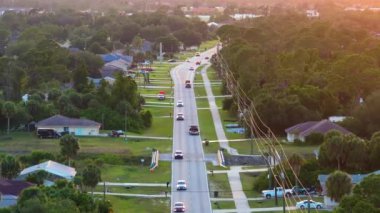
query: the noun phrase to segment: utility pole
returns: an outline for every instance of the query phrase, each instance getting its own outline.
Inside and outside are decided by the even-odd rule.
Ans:
[[[124,133],[125,139],[126,142],[127,140],[127,111],[125,108],[125,121],[124,126],[125,124],[124,128],[125,132],[124,130],[125,135]]]
[[[285,213],[285,202],[286,194],[284,190],[285,190],[285,186],[284,182],[285,176],[283,172],[281,172],[281,177],[283,192],[283,213]]]
[[[250,152],[252,156],[253,154],[253,147],[254,137],[252,133],[251,134],[250,147]]]

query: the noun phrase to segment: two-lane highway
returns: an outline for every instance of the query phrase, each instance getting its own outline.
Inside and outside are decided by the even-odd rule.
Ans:
[[[215,48],[200,54],[200,56],[191,58],[189,62],[185,62],[172,69],[171,74],[174,84],[174,104],[176,104],[178,100],[182,100],[184,104],[183,108],[174,106],[174,110],[173,117],[174,121],[173,130],[173,152],[176,150],[182,150],[184,155],[183,160],[175,160],[173,157],[172,166],[172,179],[171,183],[172,187],[171,206],[172,211],[175,202],[184,202],[186,208],[186,212],[197,213],[211,213],[212,211],[210,199],[205,160],[200,136],[193,136],[189,135],[189,129],[190,125],[195,125],[199,126],[198,121],[197,109],[194,91],[192,84],[192,88],[185,88],[185,81],[189,80],[193,83],[195,71],[190,71],[190,67],[194,67],[196,70],[196,61],[206,62],[205,57],[211,57],[215,53],[216,49]],[[176,191],[176,185],[178,180],[187,180],[187,190],[183,191]],[[177,121],[176,118],[177,113],[183,113],[185,119],[182,121]]]

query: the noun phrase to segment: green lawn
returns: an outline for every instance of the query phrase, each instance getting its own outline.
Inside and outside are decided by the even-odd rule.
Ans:
[[[235,205],[234,201],[215,201],[210,204],[212,204],[212,208],[215,209],[234,209],[236,208]]]
[[[171,162],[164,162],[160,161],[158,166],[152,174],[149,170],[149,164],[151,163],[146,161],[144,166],[138,165],[112,165],[106,164],[101,168],[102,176],[102,181],[113,182],[121,182],[144,183],[165,183],[171,180]]]
[[[146,194],[153,195],[164,194],[166,190],[167,191],[170,191],[170,187],[169,189],[165,187],[141,187],[143,186],[129,187],[129,188],[121,186],[110,186],[112,187],[107,186],[106,188],[107,192],[115,193],[119,193],[138,194]],[[102,186],[97,186],[94,191],[98,192],[102,192],[104,191],[104,187]]]
[[[244,191],[247,197],[247,198],[251,198],[260,197],[261,195],[262,194],[253,190],[253,184],[255,180],[256,176],[252,173],[249,173],[241,172],[240,175],[241,182],[243,187],[243,191]]]
[[[231,198],[232,196],[231,189],[229,183],[227,174],[215,174],[213,175],[209,174],[208,177],[210,191],[211,195],[209,196],[214,197],[214,192],[217,191],[218,193],[218,197],[227,198]]]
[[[294,153],[296,153],[307,156],[312,156],[314,150],[318,149],[319,146],[300,146],[288,143],[281,143],[282,147],[286,155],[289,156]],[[249,142],[247,141],[244,141],[240,142],[230,142],[230,146],[236,149],[237,149],[240,154],[250,154],[251,146]],[[253,147],[253,154],[261,154],[260,150],[260,148],[263,153],[268,152],[268,147],[264,141],[259,139],[260,140],[255,140]],[[279,154],[282,154],[282,150],[280,146],[281,145],[276,145],[276,149],[278,150]]]
[[[105,198],[110,201],[113,207],[113,213],[138,212],[160,213],[163,212],[170,212],[170,199],[160,198],[150,199],[152,198],[146,199],[148,198],[133,198],[125,197],[111,196],[109,195]]]
[[[213,171],[218,170],[229,170],[228,166],[227,168],[220,166],[215,166],[211,163],[208,163],[206,164],[207,170],[215,170]]]
[[[151,152],[151,148],[155,148],[161,150],[171,150],[172,143],[171,141],[153,140],[141,140],[137,142],[131,139],[129,139],[126,143],[124,138],[98,137],[78,137],[80,146],[79,155],[84,154],[102,154],[107,153],[131,156],[149,156]],[[34,133],[19,132],[11,133],[12,139],[0,141],[0,152],[12,154],[27,154],[33,151],[43,151],[55,153],[60,153],[59,140],[57,139],[40,139],[35,136]]]

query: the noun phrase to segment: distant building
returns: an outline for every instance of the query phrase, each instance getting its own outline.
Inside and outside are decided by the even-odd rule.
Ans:
[[[233,14],[235,15],[230,15],[231,19],[232,17],[233,19],[238,21],[246,19],[252,19],[262,17],[262,15],[250,14]]]
[[[25,181],[17,180],[0,180],[0,209],[2,208],[6,208],[17,204],[17,200],[22,191],[23,190],[30,187],[34,185],[34,184]]]
[[[75,168],[70,167],[50,160],[43,163],[38,164],[24,169],[17,178],[19,180],[26,180],[29,175],[34,174],[40,171],[43,171],[47,173],[47,177],[44,181],[44,186],[49,186],[53,185],[56,180],[63,179],[70,181],[72,181],[74,178],[77,172],[76,172]]]
[[[347,120],[347,116],[331,116],[327,119],[330,119],[328,120],[335,123],[339,122],[343,122],[346,118]]]
[[[316,10],[306,10],[306,16],[309,18],[319,18],[320,15],[318,11]]]
[[[326,196],[327,194],[327,190],[326,183],[329,176],[330,175],[318,175],[318,181],[319,181],[322,188],[322,195],[324,195],[324,203],[326,207],[331,208],[332,208],[338,205],[339,204],[333,201],[332,201],[330,197]],[[363,179],[372,174],[379,175],[380,175],[380,170],[367,174],[354,174],[350,175],[351,178],[351,182],[353,185],[354,186],[360,183]]]
[[[343,134],[352,134],[351,132],[340,126],[326,119],[325,120],[319,121],[312,121],[301,123],[286,129],[285,131],[287,134],[287,139],[289,142],[293,142],[296,140],[300,140],[304,142],[306,137],[311,134],[314,133],[318,133],[325,134],[333,130],[341,132]]]
[[[101,124],[97,122],[91,120],[79,118],[70,118],[65,116],[59,115],[55,115],[51,117],[38,122],[35,127],[38,129],[44,128],[45,129],[53,129],[58,132],[68,132],[75,135],[80,136],[98,135]]]

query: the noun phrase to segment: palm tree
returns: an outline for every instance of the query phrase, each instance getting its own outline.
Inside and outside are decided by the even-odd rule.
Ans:
[[[295,153],[291,155],[288,160],[290,165],[292,168],[294,172],[297,177],[299,176],[300,172],[302,166],[305,162],[304,158],[300,155],[296,153]],[[298,186],[298,182],[296,177],[295,180],[295,186]]]
[[[327,194],[333,201],[338,202],[343,198],[343,196],[351,193],[352,188],[351,177],[346,173],[338,170],[332,173],[331,173],[327,180],[326,184],[327,190]]]
[[[61,152],[62,155],[66,156],[68,160],[69,166],[71,166],[71,159],[76,156],[79,149],[80,149],[79,146],[78,139],[73,136],[69,134],[66,134],[68,135],[64,135],[60,140]]]
[[[86,186],[91,188],[91,191],[93,195],[93,190],[101,180],[101,173],[100,169],[96,166],[92,164],[90,164],[83,170],[82,179],[83,184]]]
[[[1,176],[8,179],[11,179],[17,176],[20,170],[20,165],[18,161],[12,156],[8,155],[2,160],[1,165]]]
[[[6,101],[2,107],[2,113],[7,119],[7,134],[9,134],[10,128],[10,118],[13,117],[16,112],[16,107],[14,103],[9,101],[7,101],[7,103]]]

